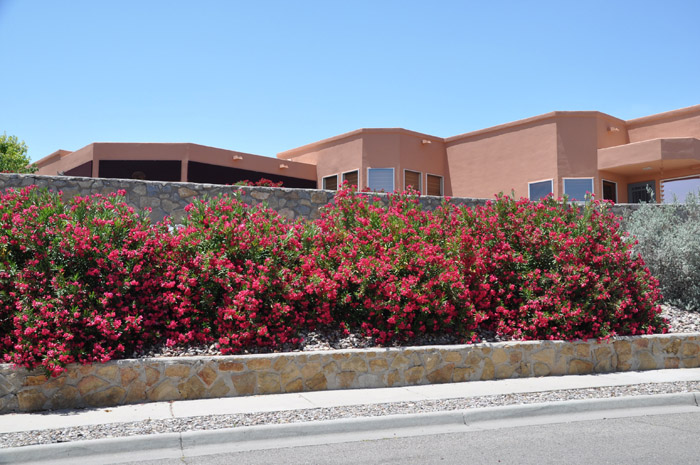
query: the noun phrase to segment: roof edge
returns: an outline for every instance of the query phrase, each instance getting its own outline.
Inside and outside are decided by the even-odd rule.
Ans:
[[[625,122],[628,128],[634,128],[655,122],[680,116],[688,115],[694,113],[700,114],[700,104],[691,106],[646,116],[628,120]]]
[[[611,115],[597,111],[555,111],[535,116],[474,131],[446,138],[445,142],[449,144],[460,140],[478,136],[506,129],[511,129],[530,124],[539,122],[543,122],[557,118],[580,117],[598,117],[613,121],[619,124],[625,125],[625,121]]]
[[[277,154],[277,158],[284,159],[289,159],[300,154],[325,145],[366,133],[384,133],[388,134],[395,133],[416,136],[436,141],[445,142],[444,138],[401,128],[361,128],[352,131],[314,142],[295,148],[284,151]]]

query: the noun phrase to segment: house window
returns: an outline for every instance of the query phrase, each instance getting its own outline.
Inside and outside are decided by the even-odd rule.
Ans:
[[[359,184],[359,173],[356,169],[355,171],[348,172],[343,174],[343,183],[348,183],[348,185],[357,187]]]
[[[610,181],[602,180],[603,194],[603,200],[608,200],[617,203],[617,183]]]
[[[404,170],[404,189],[407,190],[410,188],[420,193],[421,191],[421,173],[416,171]]]
[[[553,193],[553,182],[551,179],[549,180],[534,182],[528,184],[529,198],[532,201],[537,201]]]
[[[375,191],[394,192],[394,168],[368,168],[368,186],[370,190]]]
[[[324,190],[337,190],[337,179],[338,179],[337,175],[331,175],[333,176],[328,176],[323,178],[323,183],[322,185]]]
[[[426,194],[433,196],[442,196],[444,191],[443,187],[443,177],[435,175],[427,174],[426,181]]]
[[[564,193],[568,198],[569,200],[576,201],[585,201],[587,194],[593,194],[593,178],[564,178],[563,181]]]
[[[692,176],[694,177],[679,178],[666,180],[662,180],[660,189],[663,203],[672,203],[676,202],[681,203],[685,203],[687,199],[688,195],[692,194],[696,196],[700,193],[700,176]]]

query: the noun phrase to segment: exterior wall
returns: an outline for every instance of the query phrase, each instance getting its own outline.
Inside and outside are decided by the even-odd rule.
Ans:
[[[446,139],[447,160],[450,174],[452,194],[457,197],[471,195],[477,197],[491,198],[499,192],[510,193],[513,189],[517,197],[528,197],[528,182],[553,179],[554,193],[559,192],[559,183],[557,169],[557,123],[553,118],[548,117],[515,125],[505,125],[500,129],[477,132]]]
[[[600,179],[597,165],[598,125],[595,117],[557,117],[556,121],[557,129],[557,159],[558,181],[559,188],[555,190],[555,196],[560,197],[564,195],[563,178],[593,178],[593,184],[594,194],[599,194]]]
[[[700,105],[676,110],[627,121],[630,142],[636,142],[660,138],[687,137],[700,138]]]
[[[469,381],[677,368],[694,368],[700,366],[700,333],[624,337],[603,341],[541,341],[486,343],[469,345],[360,349],[298,353],[203,357],[159,358],[111,361],[104,364],[70,365],[67,371],[55,378],[48,378],[40,372],[13,368],[8,364],[0,365],[0,413],[86,407],[103,407],[148,402],[343,389],[392,387]]]
[[[47,175],[55,175],[59,172],[65,172],[92,160],[92,177],[98,177],[100,172],[100,162],[109,160],[120,161],[172,160],[182,162],[179,180],[184,182],[188,179],[187,162],[191,161],[257,172],[263,176],[268,173],[287,177],[312,180],[316,180],[316,166],[292,161],[283,162],[278,159],[194,144],[186,143],[93,143],[75,152],[58,154],[53,154],[38,162],[39,168],[38,174]]]

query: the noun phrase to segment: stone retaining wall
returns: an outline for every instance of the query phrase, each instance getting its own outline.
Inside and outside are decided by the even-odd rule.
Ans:
[[[31,185],[37,185],[55,191],[61,191],[68,197],[79,195],[83,196],[99,193],[104,195],[121,190],[125,191],[126,202],[136,209],[151,208],[151,221],[159,221],[165,216],[171,216],[177,225],[185,214],[184,208],[195,198],[211,197],[240,192],[242,201],[252,206],[265,202],[269,208],[290,219],[302,218],[313,219],[319,217],[319,209],[333,201],[334,192],[314,189],[302,189],[232,186],[206,184],[78,177],[29,175],[0,173],[0,189],[12,188],[16,189]],[[451,202],[456,205],[476,206],[485,204],[487,199],[459,198],[452,197]],[[442,203],[443,197],[421,196],[419,200],[425,209],[433,209]],[[617,204],[611,210],[618,215],[623,216],[639,207],[635,204]],[[386,199],[386,194],[375,194],[382,200]]]
[[[543,341],[488,343],[470,345],[305,352],[278,354],[124,360],[86,366],[72,365],[60,377],[48,378],[40,372],[13,368],[9,365],[0,365],[0,413],[86,407],[103,407],[146,402],[225,397],[292,392],[360,388],[371,388],[513,378],[673,368],[694,368],[700,366],[700,333],[624,337],[605,342],[591,341]]]

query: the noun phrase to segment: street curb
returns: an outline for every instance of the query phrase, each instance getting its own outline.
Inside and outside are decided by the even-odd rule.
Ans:
[[[0,464],[39,463],[70,459],[86,459],[97,456],[110,456],[116,459],[119,454],[162,451],[166,457],[181,457],[190,451],[205,447],[290,439],[294,438],[320,436],[327,437],[335,435],[387,431],[393,436],[400,430],[423,429],[434,427],[453,427],[455,432],[465,428],[498,421],[549,416],[566,416],[604,411],[643,409],[658,407],[699,407],[700,392],[681,393],[597,399],[589,399],[532,404],[481,408],[467,410],[318,421],[277,425],[268,425],[179,433],[171,433],[70,442],[66,443],[0,449]]]

